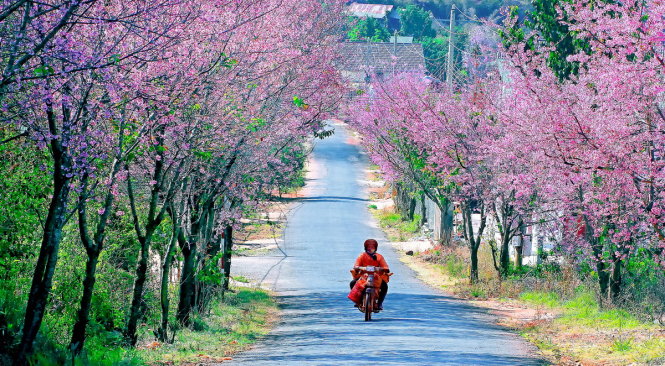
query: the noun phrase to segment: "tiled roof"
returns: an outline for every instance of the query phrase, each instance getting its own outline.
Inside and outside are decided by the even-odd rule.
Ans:
[[[365,42],[346,42],[342,44],[340,52],[339,68],[344,71],[352,72],[363,71],[388,75],[404,72],[425,72],[425,63],[422,45],[416,43],[408,44],[404,44]]]
[[[348,6],[347,10],[349,14],[358,17],[362,17],[383,18],[393,9],[393,5],[375,4],[360,4],[354,2]]]

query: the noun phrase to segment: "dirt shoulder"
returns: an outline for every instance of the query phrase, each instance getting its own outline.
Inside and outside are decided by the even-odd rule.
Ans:
[[[599,310],[595,304],[594,299],[583,293],[570,301],[547,300],[543,293],[523,291],[521,298],[495,298],[480,296],[474,298],[473,289],[464,279],[449,276],[444,266],[429,262],[417,256],[402,255],[402,261],[415,271],[423,282],[452,296],[468,301],[476,306],[488,309],[490,313],[496,316],[496,323],[513,329],[538,347],[543,354],[555,365],[599,366],[604,365],[665,365],[665,329],[661,326],[640,321],[623,310]]]

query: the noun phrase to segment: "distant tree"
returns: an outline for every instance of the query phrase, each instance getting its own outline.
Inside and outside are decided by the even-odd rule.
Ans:
[[[390,33],[383,22],[374,18],[360,18],[362,19],[349,18],[353,28],[348,32],[348,39],[352,41],[367,40],[374,42],[380,42],[389,41]]]
[[[551,44],[555,49],[548,53],[547,62],[548,65],[560,79],[568,78],[571,75],[577,75],[579,71],[580,65],[580,61],[568,61],[567,57],[581,51],[590,52],[589,42],[577,36],[579,32],[572,30],[569,24],[571,23],[568,14],[562,10],[562,5],[569,2],[565,0],[534,0],[532,3],[534,10],[528,13],[528,19],[525,24],[531,28],[535,29],[547,44]]]
[[[432,20],[429,12],[415,5],[407,5],[405,8],[400,10],[401,31],[403,35],[412,36],[417,40],[419,40],[424,37],[435,37],[436,33],[432,27]]]
[[[448,45],[448,39],[440,36],[439,37],[433,38],[427,37],[423,38],[421,42],[423,46],[424,54],[426,63],[426,67],[429,73],[435,77],[442,78],[445,71],[445,67],[447,59]]]
[[[525,48],[533,50],[537,49],[537,42],[551,45],[552,49],[547,52],[547,66],[552,69],[560,81],[567,79],[572,75],[577,75],[581,66],[581,61],[568,61],[567,57],[583,51],[588,54],[591,52],[588,41],[578,36],[579,32],[571,29],[571,21],[567,12],[561,8],[569,0],[534,0],[532,4],[533,10],[528,12],[523,27],[515,20],[511,25],[500,32],[504,45],[509,48],[512,44],[524,43]],[[509,7],[509,16],[517,20],[520,16],[518,7]],[[528,36],[525,32],[525,28],[537,31]]]

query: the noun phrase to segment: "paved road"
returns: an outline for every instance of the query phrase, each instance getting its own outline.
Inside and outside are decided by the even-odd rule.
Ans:
[[[278,252],[265,257],[239,257],[234,263],[234,273],[264,278],[263,283],[277,291],[283,307],[283,318],[274,330],[252,350],[236,356],[233,362],[223,365],[353,365],[370,364],[393,365],[543,365],[542,361],[533,357],[534,349],[518,336],[493,324],[486,312],[443,295],[422,284],[410,269],[400,263],[397,256],[389,247],[380,231],[370,224],[365,191],[358,181],[363,178],[366,159],[356,146],[347,143],[348,135],[342,126],[337,126],[333,137],[317,142],[314,152],[315,162],[322,167],[318,178],[309,182],[308,195],[289,217],[282,247],[287,257]],[[394,274],[384,306],[386,310],[367,323],[346,297],[350,278],[349,270],[362,248],[363,241],[370,236],[379,240],[379,252],[384,254]]]

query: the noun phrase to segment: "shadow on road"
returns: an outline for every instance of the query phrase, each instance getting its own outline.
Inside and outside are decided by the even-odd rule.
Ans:
[[[401,292],[389,293],[384,305],[385,311],[374,315],[372,322],[365,322],[363,316],[346,297],[347,291],[308,293],[306,297],[299,295],[278,296],[283,312],[283,320],[279,330],[266,337],[261,348],[251,355],[252,364],[270,363],[332,365],[375,363],[385,364],[500,365],[547,365],[544,361],[528,357],[515,356],[506,342],[507,334],[505,328],[483,321],[479,327],[479,318],[487,318],[487,311],[460,302],[447,296]],[[383,344],[382,351],[363,348],[364,344],[377,344]],[[322,349],[336,349],[334,353]]]

